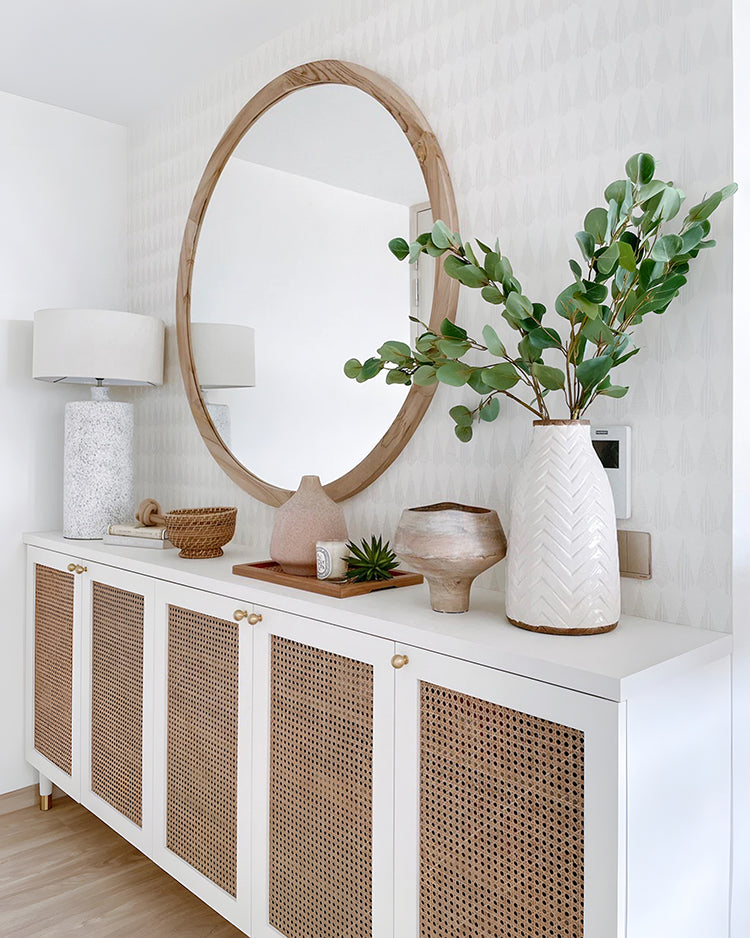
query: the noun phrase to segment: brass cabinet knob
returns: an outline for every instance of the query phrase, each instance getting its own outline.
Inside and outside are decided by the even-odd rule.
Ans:
[[[87,571],[87,567],[86,566],[76,565],[75,568],[75,573],[78,574],[82,574],[82,573]]]
[[[248,623],[251,625],[255,625],[262,622],[262,615],[253,613],[248,616]]]
[[[246,610],[237,609],[233,615],[235,621],[239,622],[243,619],[248,617],[248,611]]]
[[[239,609],[234,612],[234,617],[235,621],[239,622],[246,618],[250,625],[255,625],[262,621],[262,615],[250,613],[246,610],[241,610]]]
[[[76,564],[72,562],[68,564],[67,569],[68,571],[72,573],[76,571]]]
[[[391,662],[394,669],[401,669],[409,663],[409,659],[407,655],[397,654],[392,657]]]

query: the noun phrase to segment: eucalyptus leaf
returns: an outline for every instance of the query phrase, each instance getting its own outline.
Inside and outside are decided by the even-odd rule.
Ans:
[[[532,373],[542,386],[550,390],[558,390],[564,387],[565,381],[565,373],[560,369],[542,364],[537,362],[531,365],[531,369]]]
[[[411,348],[403,342],[390,340],[384,343],[377,351],[378,354],[383,360],[398,364],[411,357]]]
[[[512,388],[520,379],[515,366],[509,363],[505,363],[481,369],[481,379],[484,384],[495,390],[503,391]]]
[[[562,348],[562,341],[560,335],[553,329],[545,327],[539,327],[529,332],[528,336],[530,343],[536,348],[541,350],[549,348]]]
[[[461,426],[457,425],[454,429],[455,434],[460,441],[466,443],[472,439],[473,435],[473,430],[471,426]]]
[[[613,342],[615,335],[609,326],[601,320],[589,319],[587,318],[581,327],[581,331],[585,338],[595,344],[604,344],[609,345]]]
[[[654,244],[651,254],[651,258],[657,262],[667,262],[681,253],[683,245],[682,239],[679,235],[673,234],[666,234],[658,239]]]
[[[431,238],[433,243],[437,248],[446,249],[450,247],[452,242],[452,234],[445,223],[441,220],[437,220],[434,224],[431,233]]]
[[[473,422],[473,414],[465,405],[456,405],[449,410],[449,414],[456,424],[462,426],[470,426]]]
[[[506,300],[506,309],[519,320],[533,315],[533,305],[529,299],[520,293],[514,292],[509,294]]]
[[[482,380],[482,369],[474,368],[467,383],[475,392],[481,396],[489,395],[494,390]]]
[[[506,353],[505,346],[499,338],[494,328],[489,325],[485,325],[482,333],[484,341],[490,354],[500,357],[505,357]]]
[[[402,238],[393,238],[388,245],[390,251],[398,260],[402,260],[409,256],[410,251],[410,247],[407,241]]]
[[[647,153],[637,153],[630,157],[626,163],[626,172],[630,180],[636,184],[647,184],[652,180],[655,169],[655,161],[652,155]]]
[[[487,422],[492,422],[498,418],[500,411],[500,403],[498,397],[494,397],[481,407],[479,414],[480,419]]]
[[[436,344],[439,350],[446,358],[455,359],[459,358],[467,352],[471,346],[469,342],[465,340],[455,339],[439,339]]]
[[[463,261],[454,255],[449,255],[444,262],[444,269],[448,275],[466,286],[473,288],[478,288],[489,284],[489,279],[483,269],[471,263]]]
[[[631,245],[623,240],[617,242],[619,254],[619,263],[621,267],[630,272],[635,272],[637,268],[637,262],[635,254]]]
[[[584,257],[588,262],[593,256],[596,245],[593,235],[586,231],[578,231],[575,236]]]
[[[447,363],[438,365],[436,370],[438,381],[448,385],[458,387],[466,384],[470,376],[472,371],[471,367],[456,361],[451,361]]]
[[[702,221],[708,218],[722,202],[722,190],[714,193],[705,200],[689,209],[687,217],[687,221]]]
[[[594,241],[599,244],[603,243],[606,236],[607,226],[607,211],[599,206],[590,210],[587,214],[584,220],[584,230],[593,237]]]
[[[395,384],[406,385],[410,385],[412,380],[410,375],[398,369],[390,369],[386,375],[386,384],[391,385]]]
[[[353,379],[357,378],[362,368],[362,364],[355,357],[347,361],[344,366],[344,373],[348,378]]]
[[[363,365],[359,375],[357,376],[357,380],[361,383],[375,377],[383,369],[384,365],[383,361],[379,358],[372,357],[366,361]]]
[[[609,184],[604,191],[604,198],[608,203],[613,200],[619,205],[624,201],[626,193],[626,180],[618,180]]]
[[[421,365],[414,373],[412,377],[414,384],[418,386],[430,386],[435,384],[437,380],[436,370],[434,366],[430,365]]]
[[[441,335],[448,338],[465,339],[468,337],[466,330],[452,322],[451,320],[444,318],[440,326]]]
[[[482,288],[481,295],[484,300],[494,305],[499,305],[503,303],[504,297],[501,291],[493,284],[488,284]]]
[[[616,243],[609,246],[603,251],[596,256],[596,267],[599,272],[606,275],[610,274],[613,270],[615,266],[619,261],[619,247]]]
[[[612,367],[612,358],[606,354],[582,361],[576,368],[576,375],[584,389],[589,389],[600,382],[606,375]]]

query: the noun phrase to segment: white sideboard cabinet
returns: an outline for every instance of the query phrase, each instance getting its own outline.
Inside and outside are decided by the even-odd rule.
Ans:
[[[729,635],[625,617],[617,631],[601,636],[548,636],[520,631],[506,623],[499,594],[475,589],[470,613],[454,617],[433,613],[422,588],[391,590],[342,601],[233,576],[231,564],[254,559],[236,545],[215,561],[183,561],[174,552],[130,549],[28,534],[27,759],[44,776],[88,808],[241,930],[257,938],[683,938],[728,936],[730,786]]]

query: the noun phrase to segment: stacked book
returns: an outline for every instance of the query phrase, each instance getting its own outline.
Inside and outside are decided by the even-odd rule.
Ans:
[[[109,526],[107,533],[103,537],[103,543],[129,547],[140,547],[154,549],[166,549],[174,547],[166,535],[166,527],[162,525],[146,526],[137,522],[114,524]]]

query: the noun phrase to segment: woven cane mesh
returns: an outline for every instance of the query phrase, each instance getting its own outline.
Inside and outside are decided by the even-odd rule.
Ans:
[[[166,844],[168,848],[232,896],[236,896],[237,840],[237,760],[239,633],[237,624],[180,607],[170,606],[168,620],[167,812],[166,825]]]
[[[73,658],[74,580],[72,574],[37,564],[35,569],[34,748],[68,775],[72,775],[72,714]]]
[[[91,790],[139,827],[142,823],[142,740],[143,718],[143,645],[144,601],[143,596],[94,581],[93,585],[92,608],[92,661],[91,742]]]
[[[582,732],[437,686],[421,683],[420,896],[420,938],[583,938],[583,814],[584,738]]]
[[[269,922],[286,938],[370,938],[372,931],[372,781],[373,759],[373,666],[282,638],[273,637],[271,654],[270,739],[270,829]]]

